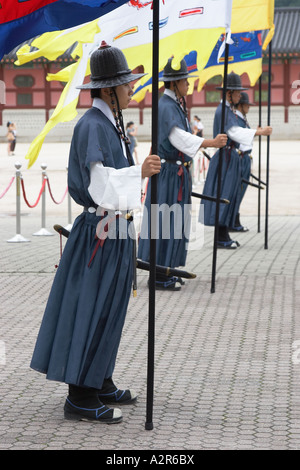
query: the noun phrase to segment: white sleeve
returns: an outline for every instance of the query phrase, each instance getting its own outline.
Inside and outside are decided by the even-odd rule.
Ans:
[[[237,126],[232,126],[227,132],[228,137],[232,140],[241,144],[246,148],[250,150],[253,146],[253,141],[256,131],[257,130],[252,129],[244,128]]]
[[[90,183],[88,190],[94,202],[99,206],[105,209],[112,210],[133,210],[141,207],[141,192],[142,186],[141,165],[136,165],[120,169],[116,169],[109,167],[104,167],[102,163],[98,162],[96,163],[92,163],[90,169]]]
[[[198,136],[183,130],[176,126],[174,126],[171,131],[168,137],[172,145],[177,149],[192,158],[195,157],[204,139]]]

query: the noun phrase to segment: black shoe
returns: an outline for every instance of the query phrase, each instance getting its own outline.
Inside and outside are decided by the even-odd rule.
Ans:
[[[182,278],[173,277],[166,281],[160,281],[156,280],[155,284],[155,288],[156,290],[169,291],[179,291],[184,283],[185,282],[181,280],[178,280]],[[149,280],[148,282],[148,288],[149,286]]]
[[[185,281],[180,277],[176,277],[177,283],[178,281],[181,285],[185,285]]]
[[[125,405],[134,403],[137,399],[137,395],[134,390],[121,390],[116,387],[113,382],[111,377],[107,379],[105,379],[102,388],[98,392],[98,397],[101,402],[107,404],[112,404]]]
[[[221,241],[217,242],[217,248],[222,249],[231,249],[229,250],[235,249],[240,245],[237,241],[231,240],[229,241]]]
[[[122,421],[122,415],[121,410],[117,409],[111,409],[99,401],[99,408],[86,408],[75,405],[67,398],[64,407],[64,415],[66,419],[70,420],[85,421],[85,420],[92,421],[96,421],[100,423],[104,423],[111,424],[118,423]]]
[[[229,228],[229,232],[246,232],[250,230],[247,227],[243,226],[237,226]]]

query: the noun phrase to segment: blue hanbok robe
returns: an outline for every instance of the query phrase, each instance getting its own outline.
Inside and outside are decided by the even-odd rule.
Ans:
[[[246,180],[249,181],[251,172],[251,155],[252,149],[242,151],[240,147],[241,170],[241,178]],[[237,115],[238,125],[241,127],[250,129],[250,127],[246,120],[243,118],[238,114]],[[239,203],[239,208],[241,203],[247,189],[248,185],[245,183],[241,182],[241,190],[239,194],[240,198]]]
[[[192,185],[189,167],[192,158],[182,153],[171,144],[168,137],[172,129],[176,126],[180,129],[192,133],[185,114],[177,102],[165,93],[159,101],[158,114],[158,154],[162,161],[161,171],[157,176],[157,202],[159,210],[159,221],[156,245],[156,261],[159,265],[171,267],[185,266],[190,225],[191,189]],[[138,249],[138,258],[150,262],[150,234],[151,180],[149,179]]]
[[[115,221],[115,236],[106,238],[104,245],[95,250],[98,240],[96,236],[96,226],[104,217],[85,211],[76,218],[65,247],[53,283],[38,336],[31,363],[32,368],[45,374],[48,379],[81,386],[101,388],[104,379],[112,376],[130,295],[133,269],[132,258],[132,239],[127,235],[120,236],[120,227],[128,223],[122,218]],[[70,194],[77,204],[91,208],[95,206],[88,191],[90,180],[90,163],[101,162],[105,166],[121,169],[129,165],[123,153],[122,146],[117,130],[109,120],[99,109],[92,107],[76,124],[70,150],[68,172],[68,185]]]
[[[222,163],[221,186],[221,192],[220,197],[229,200],[231,204],[220,204],[219,208],[219,225],[231,227],[238,211],[241,186],[241,167],[240,158],[238,152],[239,144],[228,137],[227,145],[222,149],[223,158]],[[217,197],[218,173],[218,169],[220,152],[220,148],[211,158],[203,191],[203,195]],[[204,213],[202,218],[203,208],[200,211],[199,220],[204,222],[205,226],[214,226],[216,214],[216,203],[210,201],[202,200],[201,203],[204,207]],[[224,132],[226,133],[232,127],[237,125],[237,116],[226,103],[225,112]],[[214,119],[213,130],[214,138],[221,132],[222,103],[220,103],[216,111]]]

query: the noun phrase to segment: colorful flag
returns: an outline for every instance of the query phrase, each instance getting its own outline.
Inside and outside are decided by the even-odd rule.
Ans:
[[[180,60],[192,50],[202,51],[197,56],[197,66],[199,70],[204,67],[219,36],[224,30],[230,26],[231,16],[232,0],[201,0],[201,7],[198,0],[164,0],[160,6],[160,19],[159,26],[160,30],[159,53],[159,70],[163,68],[169,57],[174,56],[174,64],[179,66]],[[100,24],[102,34],[107,43],[114,45],[122,50],[126,56],[130,69],[142,64],[146,73],[152,73],[152,38],[153,30],[151,2],[139,1],[130,1],[116,12],[108,13]]]
[[[51,78],[57,80],[68,79],[68,82],[65,86],[58,103],[53,113],[41,132],[33,141],[30,146],[25,158],[29,160],[28,168],[30,168],[37,159],[45,138],[49,131],[53,128],[60,122],[66,122],[75,118],[77,114],[77,110],[76,109],[80,90],[76,89],[72,84],[82,82],[86,74],[87,59],[90,54],[90,44],[81,44],[80,47],[81,51],[79,52],[82,60],[70,65],[67,71],[59,72]]]
[[[229,46],[228,73],[232,71],[240,75],[247,73],[250,81],[250,85],[254,86],[262,72],[262,50],[265,50],[272,38],[274,33],[274,0],[253,0],[250,4],[248,0],[233,0],[232,6],[231,37],[231,43]],[[197,90],[200,91],[208,80],[214,76],[219,75],[223,75],[224,71],[224,35],[221,35],[204,69],[200,70]],[[264,42],[262,44],[262,30],[269,30]]]
[[[124,4],[128,0],[25,0],[6,0],[1,2],[0,15],[0,33],[1,37],[0,48],[0,61],[3,56],[22,43],[46,32],[62,30],[91,21],[99,17]]]
[[[131,70],[141,65],[148,75],[140,81],[142,85],[151,77],[152,67],[152,36],[153,32],[152,15],[152,2],[143,2],[139,0],[130,1],[102,17],[97,21],[81,27],[93,28],[96,22],[101,32],[93,31],[90,35],[91,44],[84,43],[84,34],[79,35],[82,49],[76,52],[79,58],[74,66],[63,72],[69,79],[55,111],[43,130],[32,143],[26,156],[29,161],[29,168],[36,160],[47,132],[59,122],[63,122],[73,119],[76,114],[79,90],[75,88],[82,83],[85,75],[89,74],[89,58],[92,52],[100,46],[102,40],[123,50]],[[174,56],[173,67],[179,66],[180,60],[194,48],[196,52],[197,62],[194,66],[200,70],[204,67],[221,33],[230,25],[232,0],[202,0],[200,9],[198,0],[185,0],[184,5],[182,0],[164,0],[160,7],[160,42],[159,47],[160,69],[164,67],[169,57]],[[31,45],[39,49],[31,52],[27,45],[18,52],[18,63],[22,64],[40,56],[44,56],[52,60],[70,46],[71,38],[77,28],[68,31],[48,33],[33,41]],[[48,79],[56,79],[52,74]],[[73,97],[72,102],[68,97]],[[77,73],[71,73],[76,69]]]
[[[251,86],[254,86],[262,72],[262,31],[253,31],[243,33],[231,34],[231,38],[232,42],[229,46],[228,61],[228,73],[233,71],[239,75],[241,75],[246,72],[249,78]],[[200,91],[208,80],[217,75],[223,75],[224,69],[224,55],[219,58],[219,51],[224,39],[224,35],[221,35],[204,69],[199,72],[198,92]]]
[[[78,41],[78,44],[87,43],[94,43],[95,35],[100,32],[100,28],[98,24],[99,18],[93,21],[77,27],[70,28],[66,30],[46,33],[33,40],[30,47],[27,43],[17,50],[17,59],[14,65],[22,65],[37,58],[43,57],[51,61],[53,61]],[[74,50],[72,54],[76,57],[76,50]]]
[[[146,93],[152,91],[152,76],[148,77],[147,78],[146,82],[142,84],[138,83],[134,90],[133,99],[138,102],[141,102],[145,97]],[[184,57],[185,62],[186,62],[189,73],[194,73],[198,76],[198,72],[197,63],[197,51],[192,51]],[[189,89],[188,93],[192,94],[194,87],[194,83],[198,80],[197,76],[196,78],[189,78]],[[159,81],[162,81],[163,69],[161,69],[159,73]]]
[[[29,160],[29,168],[37,159],[45,138],[49,131],[60,122],[66,122],[75,118],[77,114],[76,109],[80,90],[76,89],[76,84],[82,83],[86,75],[90,74],[89,63],[89,59],[91,52],[95,49],[94,42],[100,31],[98,19],[82,26],[52,33],[46,33],[32,41],[33,51],[27,44],[18,50],[16,64],[21,65],[42,56],[50,60],[55,59],[76,42],[77,45],[73,52],[74,57],[79,57],[80,59],[55,74],[47,74],[47,80],[58,80],[66,83],[57,105],[53,113],[41,132],[32,142],[25,158]]]
[[[232,14],[231,33],[241,33],[260,30],[269,30],[269,34],[267,36],[263,45],[263,49],[265,49],[272,38],[274,33],[274,0],[233,0],[232,7]]]

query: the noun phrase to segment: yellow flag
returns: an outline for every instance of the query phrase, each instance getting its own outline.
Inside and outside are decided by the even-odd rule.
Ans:
[[[77,42],[80,43],[92,43],[96,34],[100,31],[98,24],[98,19],[93,21],[80,26],[81,27],[75,27],[65,30],[45,33],[34,40],[30,45],[38,50],[31,51],[31,47],[27,44],[23,46],[18,50],[17,54],[18,60],[14,63],[17,65],[22,65],[40,57],[44,57],[49,60],[53,61],[63,54],[66,50]]]
[[[232,5],[231,33],[240,33],[248,31],[266,30],[270,30],[268,35],[265,40],[263,47],[264,50],[272,38],[274,33],[274,0],[233,0]]]
[[[247,0],[233,0],[232,7],[231,33],[234,40],[233,44],[229,46],[228,73],[233,71],[239,75],[247,73],[250,82],[250,86],[254,86],[262,72],[262,50],[266,49],[274,34],[274,0],[253,0],[250,2]],[[218,64],[215,57],[214,64],[211,57],[204,69],[199,71],[199,80],[197,89],[200,91],[208,80],[217,75],[223,75],[224,71],[224,58]],[[262,30],[269,30],[263,45],[261,41],[261,34]],[[217,42],[216,48],[219,46]],[[244,61],[241,59],[245,57]]]
[[[65,86],[58,103],[52,115],[44,127],[42,131],[33,141],[30,146],[25,158],[29,160],[28,167],[29,169],[37,159],[45,138],[49,131],[60,122],[66,122],[75,118],[77,114],[77,107],[79,91],[76,87],[77,83],[82,83],[87,72],[87,64],[90,51],[87,44],[81,45],[80,57],[81,59],[54,75],[56,79],[67,79],[68,82]]]
[[[55,74],[48,73],[47,77],[47,81],[56,80],[62,81],[67,83],[61,95],[58,103],[52,115],[39,135],[33,141],[30,146],[25,158],[29,160],[28,167],[29,169],[37,159],[46,136],[52,128],[56,126],[59,122],[66,122],[75,118],[77,114],[77,107],[79,92],[76,88],[78,83],[82,83],[86,75],[90,73],[89,64],[89,60],[90,52],[95,48],[93,44],[95,37],[100,31],[98,23],[98,19],[80,26],[61,31],[46,33],[37,38],[30,45],[25,45],[18,50],[16,65],[21,65],[37,58],[44,57],[50,60],[54,60],[65,52],[66,50],[77,42],[77,45],[73,52],[73,57],[79,59]],[[32,46],[37,49],[32,51]]]
[[[228,73],[233,72],[241,76],[243,73],[247,73],[250,82],[250,86],[253,87],[256,83],[260,76],[262,72],[262,59],[256,59],[251,61],[243,62],[234,62],[228,64]],[[214,77],[218,75],[223,75],[224,70],[224,66],[223,64],[217,65],[206,68],[199,73],[199,80],[197,90],[200,91],[207,82],[209,80]]]
[[[180,63],[180,60],[193,50],[197,51],[197,70],[202,70],[205,66],[216,43],[220,35],[224,30],[224,28],[214,28],[205,30],[201,29],[196,31],[187,31],[183,34],[178,33],[171,37],[160,40],[160,55],[159,70],[162,71],[167,62],[168,58],[174,55],[172,66],[176,68],[176,63]],[[152,83],[147,86],[143,86],[149,79],[149,74],[151,77],[152,57],[152,44],[139,46],[123,50],[130,68],[134,68],[137,63],[137,57],[141,59],[145,70],[149,71],[147,75],[142,78],[134,88],[141,87],[141,90],[137,93],[135,93],[133,99],[138,102],[143,100],[147,92],[151,92],[152,88]],[[189,88],[189,93],[192,93],[194,83],[198,78],[189,78],[190,87]],[[196,71],[194,75],[200,75]],[[174,51],[173,55],[170,51]]]

